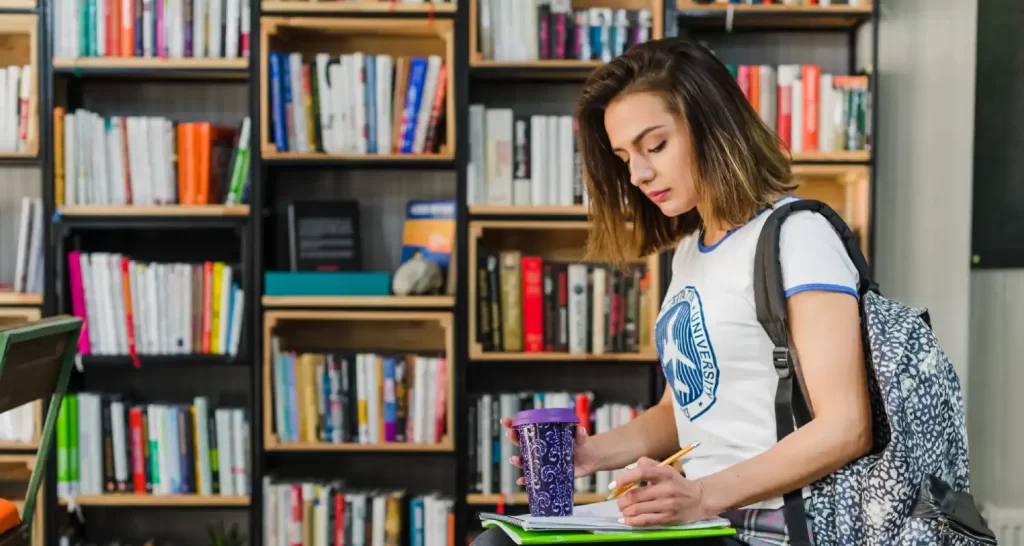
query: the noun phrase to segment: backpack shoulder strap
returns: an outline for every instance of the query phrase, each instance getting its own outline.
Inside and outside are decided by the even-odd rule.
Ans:
[[[778,439],[780,440],[811,420],[811,412],[799,385],[789,341],[788,317],[780,257],[779,242],[783,221],[796,211],[813,211],[825,217],[837,232],[857,270],[859,277],[858,293],[861,297],[868,291],[877,290],[877,286],[871,281],[867,264],[853,232],[837,213],[827,205],[819,201],[801,199],[784,204],[772,211],[764,223],[755,249],[753,281],[757,318],[773,343],[773,363],[779,379],[775,400],[775,413]],[[810,546],[801,489],[784,494],[784,514],[792,545]]]

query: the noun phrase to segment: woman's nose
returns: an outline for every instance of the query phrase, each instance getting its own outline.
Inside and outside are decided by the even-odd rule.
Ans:
[[[649,181],[653,178],[654,172],[650,165],[645,162],[639,161],[632,161],[630,165],[631,183],[635,186],[639,186]]]

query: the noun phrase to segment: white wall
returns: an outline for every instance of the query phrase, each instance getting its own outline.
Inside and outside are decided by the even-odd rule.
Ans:
[[[877,277],[884,294],[912,305],[928,307],[939,339],[955,365],[966,388],[969,353],[970,232],[971,216],[977,0],[883,0],[879,39],[877,157],[878,170],[875,209]]]
[[[970,270],[976,48],[978,0],[882,0],[879,53],[878,175],[876,213],[878,279],[885,294],[910,304],[928,307],[939,339],[957,368],[968,399],[968,424],[972,473],[972,493],[979,502],[1024,507],[1024,474],[1019,473],[1019,461],[1024,460],[1024,441],[1017,439],[1024,424],[1024,402],[1014,401],[1024,381],[1024,367],[1020,366],[1024,343],[1024,271]]]

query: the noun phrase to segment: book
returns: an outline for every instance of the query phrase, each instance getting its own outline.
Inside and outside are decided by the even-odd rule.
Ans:
[[[602,502],[575,506],[571,516],[534,517],[529,515],[510,516],[485,512],[478,514],[483,527],[499,526],[518,544],[562,542],[598,542],[632,540],[656,540],[730,535],[735,533],[727,519],[718,517],[687,524],[637,527],[618,522],[622,516],[615,499]]]

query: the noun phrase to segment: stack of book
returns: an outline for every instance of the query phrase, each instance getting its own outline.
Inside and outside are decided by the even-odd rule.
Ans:
[[[270,113],[273,142],[278,152],[319,153],[357,155],[429,154],[438,152],[446,137],[444,116],[450,68],[436,55],[407,57],[357,52],[334,57],[326,53],[315,54],[312,59],[303,59],[302,54],[271,51],[269,55],[270,97]]]
[[[249,52],[251,0],[184,0],[121,2],[102,0],[55,0],[52,6],[54,13],[54,57],[92,57],[203,58],[233,58],[247,57]]]
[[[502,417],[512,417],[520,410],[546,408],[574,408],[583,428],[591,435],[602,433],[627,423],[634,419],[644,410],[640,407],[619,403],[606,403],[596,406],[594,393],[544,392],[486,393],[472,396],[468,408],[468,479],[470,491],[485,494],[511,494],[524,492],[525,488],[515,482],[523,473],[508,462],[511,457],[518,454],[518,449],[505,434],[500,422]],[[621,470],[613,471],[601,471],[592,476],[577,479],[575,488],[578,493],[608,492],[608,485]]]
[[[0,153],[21,152],[27,150],[34,137],[31,126],[30,114],[34,108],[31,102],[31,94],[33,71],[31,65],[12,65],[7,67],[0,66]]]
[[[484,59],[506,62],[524,62],[553,59],[564,59],[608,62],[634,45],[650,40],[652,33],[652,13],[650,9],[618,9],[598,7],[573,9],[571,0],[526,0],[525,4],[500,0],[479,0],[479,49]]]
[[[337,353],[310,353],[282,352],[279,348],[280,340],[272,340],[273,354],[273,379],[275,430],[280,443],[315,442],[338,444],[355,443],[369,445],[397,443],[438,444],[447,437],[449,383],[448,362],[444,357],[410,354]]]
[[[33,442],[36,438],[37,424],[35,402],[30,402],[0,414],[0,442],[27,443]]]
[[[588,204],[588,198],[583,178],[581,157],[576,145],[576,122],[571,116],[517,115],[511,108],[487,108],[481,104],[474,104],[469,107],[470,161],[467,167],[468,181],[467,201],[471,204],[530,206],[567,206]]]
[[[116,395],[83,392],[64,396],[56,425],[58,494],[64,498],[79,495],[124,494],[182,495],[187,494],[234,496],[249,494],[249,423],[242,408],[213,408],[205,397],[196,397],[192,405],[135,402]]]
[[[635,353],[651,346],[651,318],[646,265],[631,265],[627,274],[615,267],[547,260],[537,256],[527,256],[516,250],[492,251],[481,247],[478,251],[477,275],[478,283],[476,323],[477,339],[484,351],[515,352],[565,352],[577,354]]]
[[[18,219],[18,235],[13,288],[15,293],[42,293],[44,284],[43,255],[45,249],[43,205],[42,200],[37,198],[22,197],[20,212]]]
[[[343,482],[320,483],[307,481],[290,482],[274,480],[268,477],[264,481],[265,510],[263,543],[269,546],[283,546],[323,544],[386,545],[410,544],[415,545],[448,545],[454,543],[454,500],[438,494],[409,496],[404,490],[348,488]]]
[[[871,109],[869,77],[865,75],[851,76],[822,73],[820,66],[809,64],[802,65],[791,64],[778,66],[762,65],[726,65],[734,74],[745,95],[766,124],[773,129],[793,153],[806,152],[836,152],[869,150],[871,137]]]
[[[176,122],[163,117],[119,116],[104,118],[93,112],[81,109],[65,113],[64,108],[55,108],[55,158],[56,201],[62,205],[180,205],[241,204],[247,200],[250,177],[249,169],[250,119],[246,116],[238,127],[219,126],[208,122]]]
[[[86,321],[79,339],[79,353],[99,355],[162,355],[215,354],[235,356],[238,351],[243,324],[244,292],[234,277],[236,267],[223,262],[167,263],[140,262],[116,253],[72,251],[68,255],[68,274],[70,282],[72,314]]]

